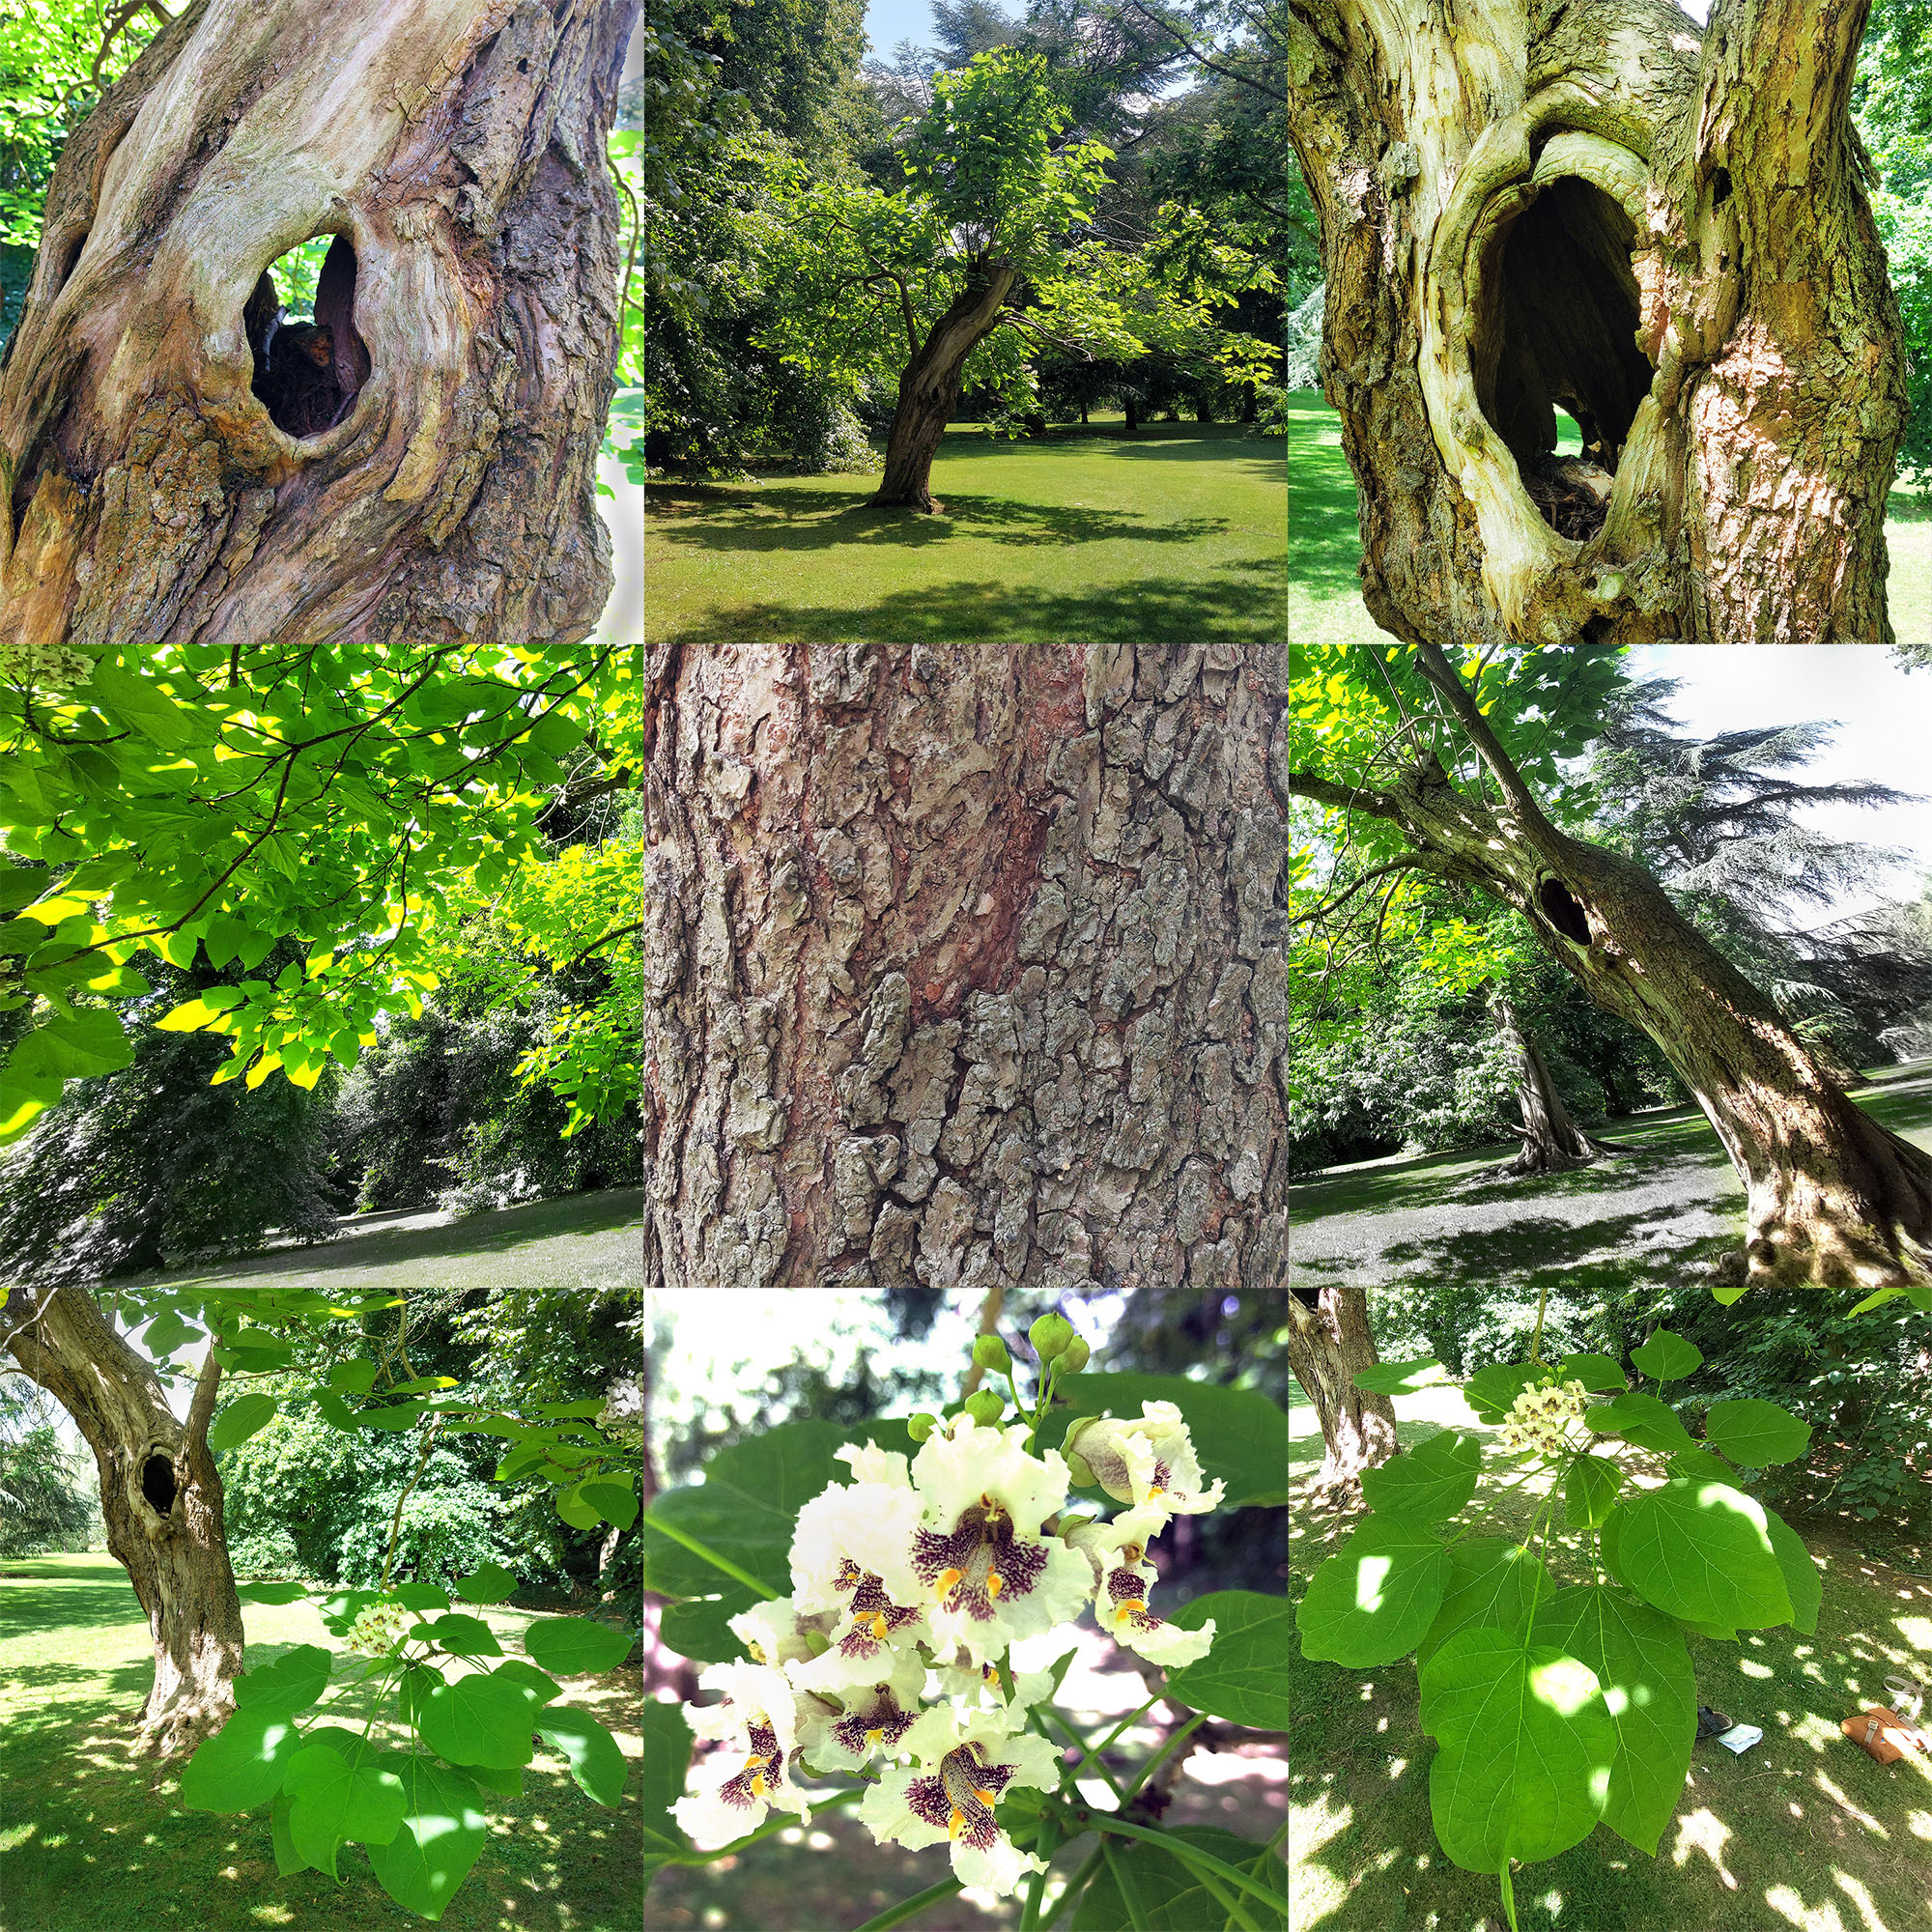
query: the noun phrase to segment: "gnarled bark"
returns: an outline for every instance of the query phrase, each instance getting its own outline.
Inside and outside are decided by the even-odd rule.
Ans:
[[[1559,1172],[1589,1164],[1617,1151],[1609,1144],[1598,1141],[1576,1122],[1556,1087],[1539,1047],[1523,1029],[1508,997],[1497,995],[1492,1004],[1500,1033],[1516,1064],[1518,1099],[1522,1118],[1520,1131],[1522,1144],[1514,1159],[1496,1172],[1511,1176]]]
[[[1015,270],[1004,262],[973,267],[966,284],[913,354],[900,378],[881,485],[868,503],[880,507],[911,507],[929,514],[939,510],[928,489],[930,468],[941,440],[960,402],[963,366],[970,353],[1002,321],[1002,307],[1015,280]]]
[[[123,1341],[84,1288],[13,1288],[0,1317],[13,1357],[71,1416],[95,1455],[109,1550],[127,1571],[150,1624],[156,1672],[139,1729],[141,1747],[163,1756],[186,1752],[220,1726],[234,1708],[232,1681],[242,1661],[243,1629],[223,1530],[221,1483],[206,1439],[221,1371],[212,1359],[202,1374],[185,1426],[175,1418],[151,1365]]]
[[[618,332],[619,213],[604,151],[636,0],[197,0],[160,33],[68,144],[47,196],[45,239],[0,379],[0,647],[64,645],[86,656],[131,643],[573,643],[590,634],[612,582],[593,491]],[[266,268],[293,245],[334,235],[320,319],[331,322],[342,419],[299,439],[277,426],[254,389],[257,360],[244,321]]]
[[[1884,509],[1906,404],[1900,331],[1847,106],[1864,2],[1821,11],[1803,0],[1719,0],[1706,30],[1666,0],[1457,0],[1418,13],[1373,0],[1288,0],[1289,128],[1321,219],[1326,290],[1321,371],[1360,489],[1364,597],[1378,625],[1410,641],[1886,641]],[[1555,458],[1557,408],[1580,425],[1583,456]]]
[[[647,1283],[672,1287],[914,1283],[968,1289],[1085,1284],[1278,1288],[1286,1242],[1286,816],[1264,769],[1287,693],[1286,651],[1267,647],[1123,645],[794,646],[768,644],[657,652],[647,668],[647,912],[644,1079]]]
[[[1365,1291],[1357,1284],[1326,1284],[1318,1291],[1294,1290],[1287,1299],[1289,1365],[1315,1406],[1324,1438],[1325,1454],[1317,1478],[1319,1487],[1335,1493],[1357,1490],[1362,1469],[1378,1464],[1396,1452],[1395,1417],[1391,1398],[1355,1388],[1352,1376],[1378,1361],[1369,1325]]]

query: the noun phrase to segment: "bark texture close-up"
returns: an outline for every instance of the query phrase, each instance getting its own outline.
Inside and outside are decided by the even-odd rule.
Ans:
[[[619,321],[620,208],[606,155],[624,50],[640,0],[195,0],[156,38],[66,145],[46,201],[44,241],[0,374],[0,646],[65,646],[86,657],[131,643],[574,643],[591,633],[611,588],[610,543],[595,511],[595,465],[610,401]],[[262,293],[267,269],[292,247],[332,236],[314,323],[273,338]]]
[[[1373,0],[1288,0],[1288,126],[1320,219],[1326,298],[1320,372],[1359,487],[1363,596],[1378,624],[1409,642],[1889,641],[1884,515],[1906,408],[1902,335],[1848,102],[1866,4],[1820,9],[1804,0],[1717,0],[1707,28],[1666,0],[1459,0],[1418,13]],[[1576,423],[1581,451],[1558,456],[1558,411]]]
[[[1285,1274],[1287,817],[1266,772],[1288,694],[1285,650],[1233,645],[794,646],[661,647],[647,663],[645,1118],[646,1284],[680,1287],[857,1285],[1278,1287]]]
[[[233,1679],[242,1664],[243,1640],[242,1614],[224,1535],[221,1481],[206,1440],[221,1372],[212,1360],[201,1376],[185,1425],[175,1417],[151,1364],[123,1340],[86,1289],[65,1285],[54,1289],[20,1286],[9,1291],[0,1319],[14,1363],[63,1406],[95,1455],[108,1550],[126,1570],[150,1626],[155,1673],[137,1736],[140,1748],[164,1757],[185,1753],[221,1726],[234,1708]]]

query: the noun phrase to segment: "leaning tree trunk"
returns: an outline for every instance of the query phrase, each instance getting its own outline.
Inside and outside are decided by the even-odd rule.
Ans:
[[[909,507],[930,514],[941,508],[930,496],[929,476],[932,460],[960,401],[964,363],[974,348],[998,326],[1004,302],[1016,277],[1009,265],[994,263],[973,268],[966,284],[914,352],[900,378],[881,485],[868,503],[878,507]]]
[[[1504,794],[1496,803],[1457,786],[1431,753],[1379,792],[1349,787],[1304,773],[1288,774],[1291,792],[1391,820],[1403,829],[1427,870],[1478,888],[1521,913],[1548,951],[1576,976],[1597,1005],[1638,1027],[1653,1039],[1707,1115],[1746,1186],[1747,1234],[1737,1277],[1749,1285],[1811,1284],[1874,1292],[1932,1281],[1932,1157],[1880,1124],[1846,1096],[1775,1009],[1676,909],[1661,887],[1635,863],[1553,829],[1491,740],[1483,753]],[[1467,704],[1463,724],[1481,743],[1488,733]]]
[[[1498,1028],[1516,1067],[1518,1099],[1522,1118],[1521,1146],[1516,1157],[1499,1171],[1516,1177],[1559,1172],[1593,1163],[1614,1150],[1597,1140],[1576,1123],[1557,1089],[1539,1047],[1522,1029],[1511,1001],[1499,995],[1493,1003]]]
[[[1368,1321],[1366,1293],[1359,1285],[1330,1283],[1314,1292],[1295,1290],[1287,1298],[1289,1364],[1316,1409],[1326,1450],[1317,1478],[1318,1486],[1332,1492],[1352,1493],[1358,1487],[1362,1470],[1386,1461],[1397,1449],[1396,1421],[1391,1398],[1355,1388],[1352,1376],[1378,1361]]]
[[[1288,125],[1321,219],[1326,290],[1321,371],[1359,486],[1365,600],[1378,625],[1411,641],[1889,641],[1883,516],[1906,403],[1899,320],[1861,175],[1865,164],[1847,108],[1866,0],[1822,10],[1809,0],[1718,0],[1706,30],[1666,0],[1461,0],[1414,11],[1365,0],[1287,0]],[[1556,458],[1556,410],[1580,426],[1583,455]]]
[[[866,1285],[1280,1287],[1286,1260],[1287,820],[1264,769],[1288,696],[1285,647],[1227,645],[760,645],[659,648],[647,661],[645,1023],[646,1283],[670,1287]]]
[[[67,144],[48,195],[44,240],[0,378],[0,456],[9,497],[0,515],[0,646],[67,646],[83,656],[143,643],[575,643],[592,631],[612,581],[593,491],[618,331],[619,214],[604,150],[637,0],[191,0]],[[333,235],[317,320],[335,323],[333,363],[304,380],[335,386],[302,437],[278,426],[256,389],[264,271],[293,245]]]
[[[199,1381],[186,1426],[176,1420],[152,1367],[122,1339],[84,1288],[12,1289],[0,1318],[19,1368],[63,1406],[95,1454],[109,1550],[126,1569],[149,1622],[155,1659],[154,1680],[138,1732],[143,1748],[166,1756],[189,1750],[223,1723],[234,1707],[232,1681],[242,1659],[243,1628],[223,1529],[221,1482],[206,1439],[221,1371],[212,1360]]]

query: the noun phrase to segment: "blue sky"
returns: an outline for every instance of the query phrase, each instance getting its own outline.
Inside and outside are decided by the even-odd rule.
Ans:
[[[910,40],[921,44],[929,43],[932,19],[929,0],[872,0],[866,14],[866,29],[873,57],[886,59],[900,41]]]

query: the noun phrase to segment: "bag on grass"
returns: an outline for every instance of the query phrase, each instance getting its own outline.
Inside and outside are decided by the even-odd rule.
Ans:
[[[1857,1716],[1841,1720],[1841,1730],[1859,1744],[1878,1762],[1888,1765],[1896,1762],[1906,1750],[1920,1748],[1922,1735],[1889,1710],[1880,1707],[1870,1707]]]

